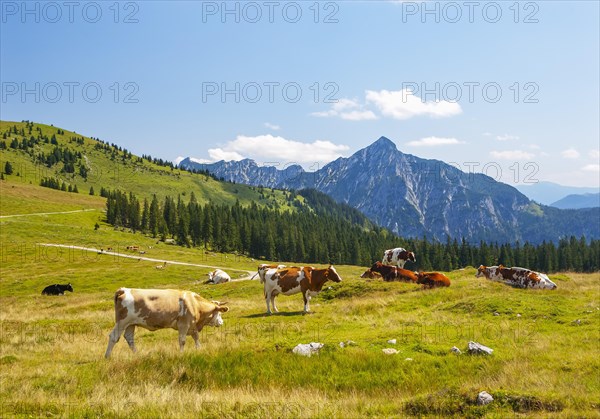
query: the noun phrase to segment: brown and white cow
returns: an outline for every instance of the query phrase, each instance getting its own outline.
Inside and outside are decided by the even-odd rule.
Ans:
[[[418,278],[416,283],[421,284],[426,288],[443,287],[449,287],[451,283],[449,278],[443,274],[436,272],[419,272],[417,276]]]
[[[487,267],[481,264],[476,275],[478,278],[483,276],[488,279],[494,281],[503,282],[509,285],[520,288],[549,289],[556,289],[557,285],[549,279],[547,275],[524,268],[517,267],[507,268],[502,265]]]
[[[367,269],[364,273],[360,275],[360,279],[361,278],[375,279],[382,278],[382,276],[380,273],[372,271],[371,269]]]
[[[282,269],[286,267],[286,265],[281,264],[277,265],[273,264],[262,264],[260,265],[259,265],[257,270],[257,274],[253,275],[252,279],[257,275],[259,276],[260,282],[260,283],[264,283],[265,279],[265,274],[267,270],[272,269]]]
[[[217,301],[210,302],[194,292],[168,289],[163,290],[155,289],[141,289],[121,288],[116,291],[114,298],[115,316],[116,324],[109,336],[108,346],[105,355],[106,359],[110,357],[113,347],[118,341],[123,333],[132,351],[136,352],[134,341],[135,326],[139,326],[152,331],[165,328],[171,328],[178,330],[180,350],[183,351],[187,335],[192,335],[197,349],[199,345],[198,334],[205,325],[220,327],[223,323],[220,313],[229,311],[228,307]]]
[[[415,272],[394,266],[385,265],[378,261],[371,266],[370,271],[380,273],[384,281],[398,281],[417,282],[417,275]]]
[[[405,263],[409,260],[416,263],[416,258],[414,253],[408,251],[403,248],[395,248],[393,249],[389,249],[385,251],[381,262],[385,265],[397,266],[400,268],[404,268]]]
[[[287,295],[292,295],[298,293],[302,293],[304,304],[304,312],[309,313],[309,303],[312,296],[316,296],[322,289],[323,285],[329,280],[340,283],[342,279],[331,264],[328,268],[322,269],[316,269],[312,267],[293,267],[281,269],[270,269],[265,272],[264,291],[265,299],[267,307],[267,314],[271,314],[271,304],[274,311],[278,312],[275,302],[275,297],[280,294]]]

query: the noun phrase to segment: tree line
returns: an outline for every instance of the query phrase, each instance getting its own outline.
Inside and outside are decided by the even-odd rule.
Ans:
[[[323,264],[328,263],[370,266],[375,260],[380,260],[385,249],[400,247],[415,251],[417,263],[406,265],[410,269],[449,271],[468,266],[491,265],[520,266],[544,272],[568,271],[593,272],[600,270],[600,241],[573,237],[560,239],[557,243],[547,242],[537,245],[529,243],[502,244],[481,242],[476,246],[464,240],[448,239],[444,242],[432,241],[425,238],[400,238],[384,228],[373,225],[361,214],[349,206],[336,203],[329,197],[317,191],[299,191],[305,198],[304,202],[297,201],[294,210],[272,210],[253,203],[245,207],[238,202],[232,205],[200,204],[192,192],[186,203],[180,194],[177,198],[168,196],[160,200],[155,196],[141,201],[132,193],[102,190],[107,199],[106,219],[109,224],[163,239],[172,238],[181,246],[194,247],[229,253],[233,252],[259,259]]]

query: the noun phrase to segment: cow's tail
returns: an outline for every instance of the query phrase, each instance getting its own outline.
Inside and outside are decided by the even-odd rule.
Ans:
[[[115,320],[117,323],[119,319],[118,316],[118,308],[117,304],[119,297],[126,293],[125,292],[124,288],[120,288],[115,292],[114,299],[115,319]]]
[[[253,280],[258,274],[258,272],[254,274],[250,279],[251,280]]]

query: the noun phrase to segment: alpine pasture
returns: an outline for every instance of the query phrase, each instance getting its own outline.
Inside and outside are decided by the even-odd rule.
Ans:
[[[477,416],[504,417],[515,413],[564,417],[590,417],[598,415],[599,376],[598,345],[599,336],[598,275],[565,273],[550,276],[560,286],[556,291],[522,290],[476,278],[474,267],[448,273],[452,287],[425,291],[412,284],[359,279],[364,267],[338,266],[343,281],[312,299],[313,314],[303,316],[301,295],[278,297],[279,315],[265,316],[265,305],[259,280],[235,281],[219,285],[203,285],[211,268],[167,264],[164,270],[155,269],[156,263],[68,249],[41,247],[38,243],[111,247],[122,253],[133,242],[154,258],[223,267],[234,279],[256,269],[257,261],[231,255],[214,254],[158,243],[154,239],[117,230],[103,223],[103,198],[80,195],[75,203],[73,195],[5,179],[1,191],[2,286],[0,290],[1,309],[1,394],[3,416],[148,417],[168,416],[189,417],[334,417]],[[115,347],[111,361],[103,358],[109,333],[114,324],[113,293],[119,286],[190,289],[210,299],[227,301],[232,310],[225,314],[223,328],[204,328],[199,351],[189,341],[186,353],[179,354],[175,330],[150,332],[137,328],[138,354],[132,354],[123,338]],[[290,353],[295,344],[314,341],[326,344],[317,356],[305,358]],[[39,295],[46,284],[71,282],[75,293],[53,297]],[[91,211],[17,217],[12,200],[18,198],[29,213],[86,209]],[[465,347],[471,339],[495,349],[489,357],[466,355]],[[494,403],[477,407],[475,397],[483,389],[493,395]],[[391,346],[400,353],[388,356],[381,351]],[[356,345],[340,348],[339,342],[355,341]],[[464,352],[457,356],[449,350],[454,345]],[[388,339],[397,339],[397,345],[387,344]]]
[[[106,199],[86,194],[91,185],[99,190],[115,172],[101,159],[93,160],[98,175],[79,185],[80,194],[39,187],[39,178],[25,156],[3,150],[2,163],[10,156],[16,172],[0,181],[0,401],[2,417],[287,417],[344,418],[367,417],[504,417],[516,415],[551,417],[600,417],[600,274],[564,273],[550,275],[558,290],[523,290],[475,277],[474,266],[446,273],[452,286],[425,290],[415,284],[359,278],[367,266],[335,266],[343,282],[326,284],[323,292],[311,300],[311,314],[304,315],[301,294],[276,298],[280,313],[268,316],[259,278],[248,280],[261,262],[303,266],[302,261],[268,261],[172,245],[145,235],[105,224]],[[189,337],[184,354],[179,352],[176,331],[136,329],[137,354],[132,353],[123,338],[115,345],[111,359],[103,359],[114,320],[113,296],[118,287],[147,288],[172,288],[193,291],[210,300],[226,301],[231,310],[223,314],[224,326],[202,330],[198,351]],[[138,167],[119,165],[118,187],[145,194],[195,190],[200,199],[212,198],[218,202],[250,202],[259,198],[254,189],[188,173],[173,176],[169,169],[144,164]],[[324,342],[318,355],[304,357],[291,353],[297,343]],[[71,283],[75,292],[62,296],[41,296],[47,285]],[[217,267],[227,272],[233,281],[218,285],[206,284],[207,274]],[[492,356],[467,355],[467,343],[472,340],[494,349]],[[483,390],[492,395],[495,401],[483,407],[476,404],[477,394]],[[285,211],[285,192],[276,191],[272,199]],[[93,143],[86,139],[87,156],[94,159]],[[386,347],[400,351],[392,356],[382,353]],[[105,250],[101,252],[83,250],[78,247]],[[463,354],[450,351],[456,345]]]

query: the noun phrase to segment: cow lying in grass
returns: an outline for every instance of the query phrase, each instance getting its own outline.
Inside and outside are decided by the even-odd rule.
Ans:
[[[71,284],[70,283],[65,285],[58,284],[50,285],[44,288],[43,292],[42,290],[42,295],[64,295],[65,290],[66,291],[73,292],[73,289]]]
[[[424,288],[445,287],[450,287],[450,279],[443,274],[436,272],[419,272],[417,275],[418,278],[417,281],[418,284],[423,284]]]
[[[502,282],[515,287],[520,288],[549,289],[556,289],[557,285],[549,279],[547,275],[527,269],[518,267],[507,268],[502,265],[488,267],[481,264],[476,275],[478,278],[483,276],[487,279],[494,281]]]
[[[394,266],[385,265],[378,261],[374,263],[369,271],[378,273],[382,276],[383,280],[387,282],[392,281],[400,281],[411,282],[416,283],[418,278],[415,272]]]
[[[205,283],[209,283],[218,284],[223,283],[231,281],[231,278],[227,273],[220,269],[216,269],[216,270],[208,273],[208,281]]]
[[[219,327],[224,324],[220,314],[229,310],[224,304],[217,301],[209,301],[194,292],[168,289],[163,290],[155,289],[141,289],[119,288],[114,296],[115,320],[116,324],[110,335],[105,357],[109,358],[113,348],[123,333],[132,351],[136,352],[134,340],[135,327],[139,326],[152,331],[165,328],[170,328],[178,330],[180,351],[183,351],[187,335],[192,335],[197,349],[199,345],[199,333],[205,325]]]

